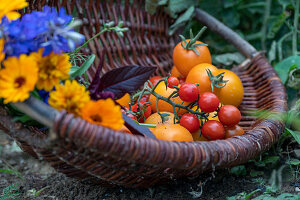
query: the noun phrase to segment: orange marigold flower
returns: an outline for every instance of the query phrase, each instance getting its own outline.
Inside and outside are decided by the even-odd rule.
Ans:
[[[64,85],[60,85],[56,86],[56,90],[51,92],[49,98],[49,105],[56,109],[61,110],[65,109],[67,112],[72,113],[77,116],[81,116],[81,110],[90,99],[89,92],[87,91],[86,90],[84,86],[79,84],[77,81],[73,80],[74,81],[67,80]]]
[[[26,0],[11,0],[13,1],[7,0],[0,0],[0,21],[5,16],[10,20],[15,20],[19,18],[21,16],[20,13],[16,12],[16,10],[22,9],[28,6],[28,2],[27,4]]]
[[[32,55],[36,58],[39,68],[39,77],[37,85],[38,90],[39,89],[43,89],[47,91],[52,91],[53,87],[59,84],[60,80],[65,80],[69,78],[69,72],[71,67],[71,63],[69,61],[69,56],[66,54],[56,54],[52,52],[50,55],[44,57],[42,56],[43,50],[44,49],[40,49],[37,53],[32,53]]]
[[[109,99],[101,99],[95,102],[93,101],[88,102],[82,109],[82,118],[91,123],[107,127],[116,130],[120,130],[122,127],[124,123],[120,106],[116,105],[113,100],[108,98]]]
[[[3,61],[5,57],[5,53],[3,52],[4,46],[4,39],[2,39],[4,38],[0,39],[0,62],[2,62]]]
[[[3,62],[4,68],[0,70],[0,98],[4,98],[4,103],[23,101],[29,97],[31,92],[34,88],[38,78],[38,69],[36,61],[30,56],[22,54],[19,58],[15,57],[10,57]]]

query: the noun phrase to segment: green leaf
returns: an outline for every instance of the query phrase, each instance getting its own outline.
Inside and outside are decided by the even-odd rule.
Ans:
[[[178,13],[179,13],[193,6],[194,6],[198,5],[199,1],[197,0],[170,0],[167,7],[166,6],[165,10],[171,17],[176,18]]]
[[[291,134],[298,143],[299,145],[300,143],[300,132],[298,131],[294,131],[288,128],[284,128],[286,129],[286,132],[287,130],[289,134]]]
[[[169,29],[169,34],[171,35],[181,26],[186,22],[191,19],[194,13],[195,7],[193,6],[188,9],[178,18],[177,19],[174,24],[171,25]]]
[[[14,121],[18,121],[22,123],[25,123],[30,121],[34,121],[30,116],[26,115],[21,115],[23,116],[18,116],[13,118]]]
[[[251,177],[255,177],[260,176],[264,174],[264,172],[262,171],[251,170],[250,175]]]
[[[288,72],[290,71],[291,65],[292,67],[295,63],[299,68],[300,62],[300,56],[291,56],[283,60],[274,66],[274,68],[278,74],[283,83],[286,83],[288,78]]]
[[[165,5],[167,4],[168,0],[146,0],[146,3],[145,8],[147,12],[151,15],[155,14],[156,10],[158,6]]]
[[[270,25],[268,29],[267,38],[269,39],[273,39],[278,32],[284,24],[286,20],[286,19],[290,16],[285,13],[287,12],[283,12],[282,14],[277,16],[273,18],[271,18],[271,22],[269,22]]]
[[[236,53],[229,53],[221,54],[214,56],[213,55],[213,59],[214,63],[221,64],[227,66],[232,66],[230,65],[241,63],[244,59],[245,61],[245,57],[241,54],[238,52],[234,52]]]
[[[300,160],[292,158],[292,160],[291,158],[288,162],[287,160],[287,164],[292,165],[297,165],[295,166],[300,165]]]
[[[241,175],[246,175],[247,173],[246,169],[244,165],[240,165],[238,166],[233,167],[230,169],[230,173],[231,173],[238,176]]]
[[[70,79],[74,79],[79,76],[83,75],[91,66],[93,63],[95,59],[95,55],[93,53],[82,65],[81,67],[80,67],[76,70],[75,71],[73,66],[73,71],[74,72],[70,73]]]
[[[278,156],[268,156],[262,161],[266,164],[276,164],[280,159],[280,157]]]

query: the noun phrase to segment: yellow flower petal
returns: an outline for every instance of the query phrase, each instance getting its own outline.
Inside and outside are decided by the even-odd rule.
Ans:
[[[38,75],[38,69],[36,61],[30,56],[22,55],[18,58],[14,57],[10,57],[3,62],[4,68],[0,70],[0,98],[4,98],[4,103],[23,101],[29,97],[30,93],[34,88],[37,81]]]
[[[124,124],[124,121],[122,117],[122,114],[120,106],[116,105],[112,99],[101,99],[95,102],[93,101],[88,102],[82,109],[82,118],[91,123],[104,126],[115,130],[120,130]]]
[[[58,85],[56,86],[56,90],[51,92],[50,94],[49,101],[49,105],[59,110],[61,110],[65,109],[67,112],[72,113],[77,116],[81,116],[81,110],[90,99],[89,93],[85,88],[83,85],[81,85],[74,80],[72,82],[68,80],[67,80],[64,85]]]

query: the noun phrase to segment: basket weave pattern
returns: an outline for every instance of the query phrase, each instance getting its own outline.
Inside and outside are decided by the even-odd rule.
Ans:
[[[198,175],[205,171],[217,168],[222,168],[244,163],[270,148],[279,138],[284,128],[284,124],[274,120],[258,120],[253,115],[254,111],[264,109],[281,113],[287,110],[285,89],[273,68],[262,55],[257,55],[232,69],[242,80],[245,92],[243,101],[240,107],[242,118],[240,124],[247,132],[243,136],[208,142],[169,142],[157,140],[116,132],[108,128],[96,126],[63,111],[56,116],[52,130],[48,135],[34,128],[25,128],[21,124],[12,122],[5,109],[0,107],[0,128],[17,140],[20,144],[23,150],[37,158],[48,161],[55,169],[71,177],[82,179],[88,179],[99,184],[116,184],[131,187],[146,187],[167,179]],[[105,63],[103,71],[130,64],[137,64],[145,66],[157,66],[160,74],[165,75],[172,66],[172,49],[175,45],[174,38],[167,36],[169,21],[166,15],[161,12],[154,16],[148,15],[143,9],[143,1],[135,1],[131,5],[128,0],[123,7],[119,1],[89,1],[69,0],[57,1],[47,1],[49,5],[66,8],[69,13],[73,13],[75,9],[85,24],[81,30],[88,39],[99,32],[103,22],[114,21],[118,24],[118,19],[124,20],[124,26],[130,29],[122,38],[112,33],[105,33],[91,43],[85,53],[95,53],[98,58],[103,54],[105,55]],[[46,2],[45,0],[35,1],[31,0],[28,11],[41,9]],[[95,74],[95,67],[89,71],[90,79]],[[97,59],[96,66],[100,63]]]

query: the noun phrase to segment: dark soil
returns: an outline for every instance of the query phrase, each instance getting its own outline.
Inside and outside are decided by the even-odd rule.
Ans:
[[[262,187],[259,183],[255,182],[253,177],[247,176],[235,176],[231,174],[228,169],[215,172],[214,174],[209,174],[190,180],[187,179],[183,180],[171,181],[166,185],[155,186],[148,189],[131,189],[120,187],[110,188],[102,187],[98,185],[92,185],[84,181],[80,181],[67,177],[64,175],[56,172],[53,168],[43,161],[39,161],[22,152],[16,147],[11,139],[0,133],[0,169],[8,169],[13,166],[20,174],[19,176],[9,173],[4,173],[0,172],[0,196],[2,191],[9,186],[15,185],[17,195],[15,199],[68,199],[72,200],[107,199],[171,199],[224,199],[242,192],[248,193],[254,190]],[[295,191],[295,186],[290,186],[290,182],[283,185],[283,191],[290,192]],[[44,189],[36,198],[33,191],[38,191]]]

